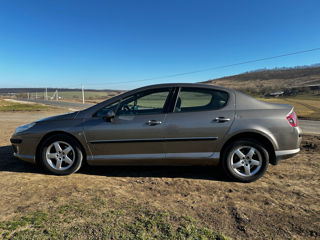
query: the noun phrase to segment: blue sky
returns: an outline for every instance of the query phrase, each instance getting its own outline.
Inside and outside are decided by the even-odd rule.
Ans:
[[[235,1],[170,0],[124,1],[74,1],[62,0],[48,1],[0,0],[0,87],[71,87],[78,88],[83,82],[86,88],[99,88],[130,89],[144,85],[162,82],[196,82],[256,69],[313,64],[320,62],[320,51],[227,68],[213,70],[183,76],[145,81],[140,80],[234,63],[308,49],[320,47],[320,1],[299,0]]]

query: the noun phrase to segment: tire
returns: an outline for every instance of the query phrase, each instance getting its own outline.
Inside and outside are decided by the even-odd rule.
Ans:
[[[83,153],[79,144],[73,137],[66,135],[62,134],[58,134],[50,137],[44,141],[40,148],[40,159],[39,163],[45,170],[56,175],[68,175],[77,172],[80,168],[82,164],[83,158]]]
[[[264,175],[267,169],[269,162],[269,156],[268,152],[262,144],[252,139],[241,139],[233,142],[223,151],[222,158],[222,167],[225,173],[232,179],[241,182],[251,182],[255,181]]]

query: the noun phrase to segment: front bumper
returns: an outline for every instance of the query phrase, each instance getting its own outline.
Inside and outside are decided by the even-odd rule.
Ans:
[[[24,155],[16,153],[12,154],[19,159],[27,162],[32,163],[34,164],[35,162],[35,156],[33,155]]]
[[[24,161],[32,163],[35,163],[35,154],[32,154],[33,150],[32,152],[33,147],[31,148],[30,147],[31,142],[23,140],[19,138],[11,138],[10,141],[12,145],[13,151],[13,155],[18,158]]]

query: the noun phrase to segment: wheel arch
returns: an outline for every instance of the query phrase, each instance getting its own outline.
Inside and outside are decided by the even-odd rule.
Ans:
[[[86,162],[87,153],[84,147],[77,137],[67,132],[63,131],[52,131],[47,133],[43,136],[42,137],[40,141],[37,146],[36,151],[36,155],[35,160],[37,165],[39,163],[40,151],[42,145],[46,139],[52,136],[61,134],[62,135],[66,135],[74,139],[79,145],[81,149],[83,155],[84,162]]]
[[[234,135],[230,137],[224,142],[222,147],[221,150],[221,156],[223,159],[223,155],[226,148],[231,142],[242,139],[251,139],[255,140],[264,145],[264,146],[268,152],[269,156],[269,162],[274,165],[277,163],[275,154],[275,150],[277,147],[277,145],[269,137],[264,134],[260,132],[254,132],[251,131],[247,132],[241,132]]]

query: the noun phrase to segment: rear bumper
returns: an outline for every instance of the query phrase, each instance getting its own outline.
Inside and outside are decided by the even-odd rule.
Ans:
[[[281,134],[282,137],[277,142],[281,143],[279,148],[275,152],[275,156],[270,159],[270,163],[274,165],[278,164],[279,160],[286,159],[292,157],[300,152],[300,146],[302,139],[302,132],[300,127],[290,127],[288,131],[283,131],[283,134]]]
[[[284,159],[286,159],[292,157],[298,153],[300,152],[300,148],[295,149],[287,150],[275,151],[276,160],[278,161]]]

